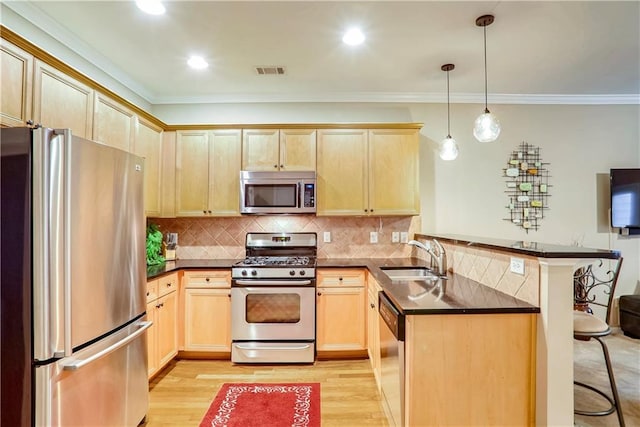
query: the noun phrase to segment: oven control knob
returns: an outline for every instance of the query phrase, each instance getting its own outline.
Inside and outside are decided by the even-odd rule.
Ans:
[[[247,272],[246,270],[242,270],[241,273],[242,276],[247,276]]]
[[[304,270],[300,270],[299,274],[302,276],[306,275],[305,274],[305,271]]]
[[[290,270],[289,274],[291,275],[289,276],[294,276],[295,274],[295,270]]]
[[[252,270],[251,273],[252,276],[257,276],[257,272],[256,270]]]

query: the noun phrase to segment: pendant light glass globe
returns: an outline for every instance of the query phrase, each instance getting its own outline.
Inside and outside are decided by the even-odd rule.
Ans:
[[[442,160],[448,161],[455,160],[457,157],[459,152],[457,143],[449,134],[440,144],[439,155]]]
[[[481,114],[475,121],[473,131],[474,137],[480,142],[492,142],[496,140],[500,134],[501,130],[501,126],[499,121],[496,116],[485,109],[485,113]]]

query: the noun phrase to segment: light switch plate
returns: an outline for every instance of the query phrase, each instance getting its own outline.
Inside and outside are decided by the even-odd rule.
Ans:
[[[511,257],[510,260],[510,268],[511,272],[522,275],[524,275],[525,266],[524,265],[524,259],[520,258]]]
[[[330,243],[331,241],[331,232],[329,231],[325,231],[323,234],[323,242],[326,243]]]
[[[403,243],[407,243],[408,241],[408,232],[400,232],[400,242]]]
[[[370,233],[370,243],[377,243],[378,241],[378,233],[374,231],[373,231],[371,232]]]
[[[392,243],[399,243],[400,239],[400,233],[396,231],[394,232],[392,232]]]

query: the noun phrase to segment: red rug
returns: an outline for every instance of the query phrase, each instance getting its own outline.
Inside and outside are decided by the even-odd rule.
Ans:
[[[267,383],[225,383],[220,389],[200,424],[201,427],[320,427],[320,383],[271,384]]]

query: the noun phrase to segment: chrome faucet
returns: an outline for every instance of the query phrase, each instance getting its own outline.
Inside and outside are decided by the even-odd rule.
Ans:
[[[432,244],[436,249],[436,251],[428,247],[424,244],[416,240],[412,240],[408,242],[409,245],[413,245],[417,247],[426,251],[436,263],[436,273],[441,276],[446,276],[447,272],[447,265],[446,254],[443,246],[436,239],[432,239]]]

